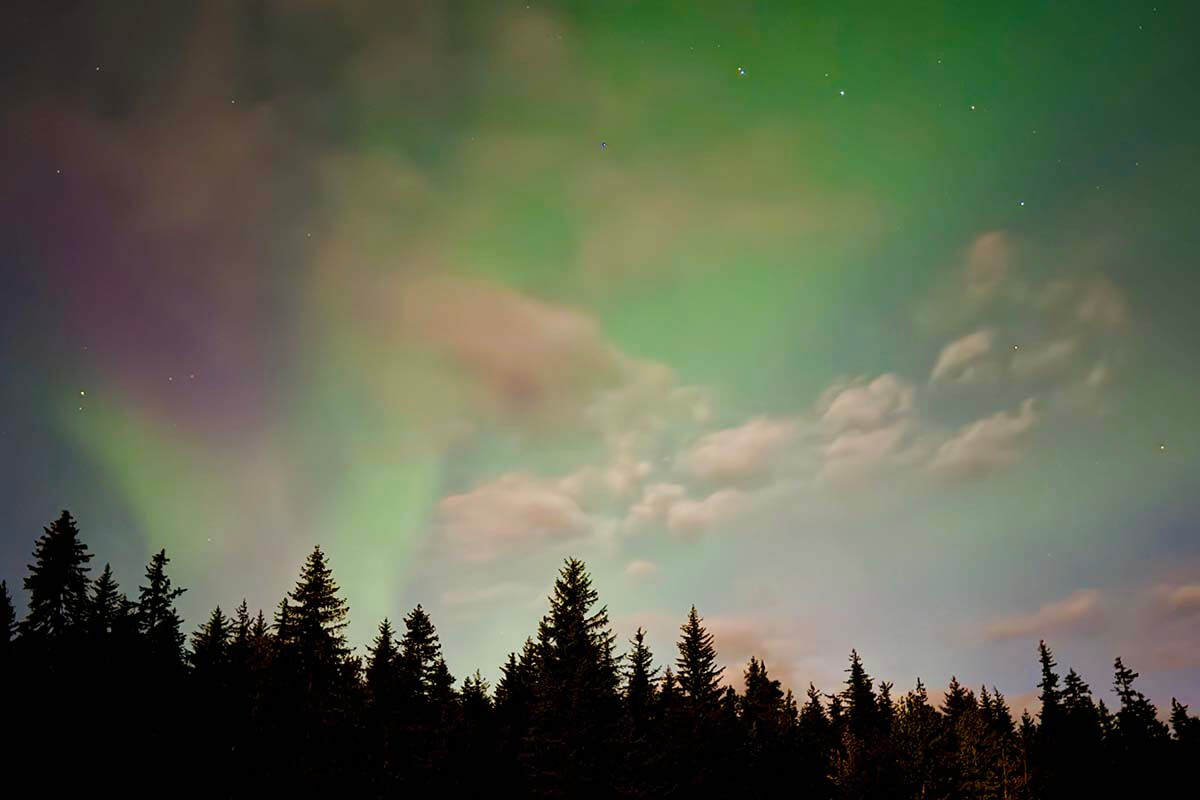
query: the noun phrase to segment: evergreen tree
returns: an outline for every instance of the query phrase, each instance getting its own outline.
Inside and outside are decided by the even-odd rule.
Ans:
[[[1157,719],[1157,710],[1153,703],[1132,685],[1139,674],[1124,666],[1119,656],[1114,663],[1114,686],[1121,705],[1115,715],[1114,731],[1111,742],[1111,753],[1115,775],[1114,786],[1126,796],[1162,796],[1168,784],[1164,779],[1163,772],[1167,765],[1167,745],[1169,738],[1167,726]]]
[[[902,698],[895,725],[894,738],[896,749],[899,783],[908,797],[935,797],[944,795],[947,783],[945,757],[945,722],[936,709],[929,703],[927,689],[918,677],[915,688]]]
[[[615,740],[620,713],[619,676],[613,649],[615,637],[610,631],[607,607],[598,605],[598,595],[582,561],[566,559],[549,599],[550,609],[539,625],[536,649],[539,669],[536,684],[536,698],[532,723],[541,745],[535,754],[533,777],[544,793],[574,795],[594,793],[616,771]]]
[[[1053,729],[1059,723],[1062,714],[1061,701],[1061,692],[1059,688],[1059,676],[1053,671],[1056,665],[1052,653],[1044,640],[1040,640],[1038,648],[1041,678],[1037,686],[1041,691],[1039,698],[1041,705],[1039,716],[1042,727],[1049,726]]]
[[[80,540],[76,523],[68,511],[63,510],[59,518],[49,526],[35,544],[34,563],[28,566],[29,575],[24,579],[24,588],[29,594],[28,613],[19,626],[23,634],[32,638],[53,641],[82,628],[87,619],[88,597],[87,563],[93,557]]]
[[[511,744],[519,743],[527,732],[534,694],[535,668],[533,662],[534,643],[528,638],[524,644],[522,656],[519,661],[515,653],[510,653],[507,661],[501,668],[501,677],[495,689],[495,707],[499,721],[505,726]]]
[[[1040,724],[1037,729],[1037,741],[1032,756],[1032,780],[1031,789],[1035,795],[1050,797],[1060,796],[1067,791],[1069,785],[1061,769],[1063,733],[1065,715],[1062,705],[1062,693],[1059,687],[1059,676],[1055,671],[1056,663],[1049,648],[1043,640],[1039,642],[1038,650],[1041,678],[1037,685],[1040,690],[1041,709],[1038,714]]]
[[[350,652],[343,632],[348,622],[348,605],[338,594],[340,590],[332,577],[332,572],[320,547],[316,546],[306,559],[296,586],[281,605],[276,625],[282,647],[290,652],[303,676],[305,693],[327,690],[339,679]]]
[[[676,677],[679,687],[693,714],[698,720],[715,717],[721,696],[720,679],[725,667],[718,667],[713,635],[705,629],[695,607],[691,606],[687,620],[681,627],[681,637],[677,645],[679,654],[676,663],[677,670]]]
[[[778,736],[784,725],[784,695],[780,682],[769,677],[765,663],[759,661],[753,655],[744,673],[745,692],[741,700],[741,714],[746,723],[750,736]]]
[[[768,797],[788,776],[789,768],[796,759],[796,722],[794,700],[783,692],[779,681],[770,677],[765,663],[752,656],[744,673],[745,691],[740,700],[741,724],[739,732],[744,754],[745,789],[751,797]]]
[[[17,627],[16,622],[16,614],[12,599],[7,587],[6,581],[0,581],[0,661],[6,659],[10,651],[12,642],[16,634]]]
[[[399,651],[394,640],[394,634],[389,620],[385,617],[379,626],[377,635],[368,649],[368,658],[366,670],[367,687],[369,694],[376,706],[386,707],[390,703],[394,691],[396,660]]]
[[[852,650],[850,656],[850,665],[846,671],[848,675],[842,695],[845,704],[847,725],[850,733],[862,739],[870,738],[878,731],[877,699],[874,691],[872,678],[868,675],[856,650]]]
[[[217,605],[211,613],[207,621],[201,625],[192,638],[192,649],[189,658],[197,677],[204,682],[219,686],[223,684],[229,664],[230,653],[229,648],[233,631],[229,620]]]
[[[945,694],[943,703],[940,710],[946,716],[949,723],[953,725],[965,714],[976,709],[976,698],[970,690],[960,685],[955,675],[953,676]]]
[[[1074,669],[1069,669],[1063,680],[1063,688],[1061,693],[1062,711],[1062,727],[1058,751],[1058,769],[1065,784],[1075,787],[1082,795],[1097,796],[1104,792],[1104,777],[1094,768],[1097,761],[1103,757],[1103,732],[1099,710],[1093,700],[1090,689]]]
[[[1188,706],[1179,703],[1173,696],[1171,702],[1171,708],[1170,723],[1176,740],[1189,749],[1193,750],[1200,745],[1200,718],[1188,715]]]
[[[810,681],[806,696],[807,700],[800,709],[797,727],[797,743],[798,755],[796,768],[797,794],[803,797],[829,798],[833,789],[829,779],[831,771],[830,755],[835,745],[832,727],[821,701],[821,695]]]
[[[651,710],[656,702],[656,676],[659,670],[653,666],[653,656],[645,641],[645,631],[639,627],[630,643],[632,647],[626,658],[626,671],[625,702],[632,732],[635,737],[642,736],[647,732]]]
[[[1140,692],[1133,688],[1133,683],[1139,674],[1124,666],[1119,656],[1114,663],[1114,686],[1120,702],[1120,708],[1116,715],[1116,728],[1117,738],[1125,749],[1139,750],[1167,738],[1167,728],[1157,717],[1157,708]]]
[[[444,658],[439,656],[435,662],[430,673],[428,689],[429,700],[438,715],[444,717],[447,711],[458,699],[458,693],[455,689],[455,678],[450,672]]]
[[[878,694],[878,714],[881,733],[885,736],[890,735],[895,721],[896,709],[891,696],[891,691],[894,684],[888,681],[881,681]]]
[[[181,629],[182,621],[174,606],[174,601],[187,590],[180,588],[172,588],[172,583],[166,572],[166,566],[170,560],[165,554],[165,550],[160,550],[149,562],[145,575],[148,585],[139,587],[138,614],[140,627],[145,640],[153,670],[160,671],[177,669],[183,665],[184,658],[183,647],[185,636]]]
[[[1172,747],[1172,758],[1168,766],[1175,775],[1185,774],[1189,770],[1194,770],[1197,759],[1200,759],[1200,718],[1188,715],[1188,706],[1179,703],[1176,699],[1172,697],[1171,704],[1170,724],[1174,734],[1174,741],[1170,743]]]
[[[102,572],[92,584],[92,592],[87,612],[89,634],[96,639],[102,639],[110,634],[123,612],[124,602],[117,583],[112,573],[110,565],[106,563]]]
[[[398,663],[400,680],[406,703],[411,709],[424,709],[432,699],[434,682],[439,669],[438,664],[442,657],[440,642],[432,621],[419,603],[405,618],[405,632],[400,642]]]

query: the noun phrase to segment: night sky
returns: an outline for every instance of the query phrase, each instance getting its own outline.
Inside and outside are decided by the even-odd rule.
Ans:
[[[1019,710],[1033,695],[1039,637],[1107,698],[1113,656],[1124,656],[1153,700],[1200,703],[1200,262],[1200,12],[1194,2],[1126,3],[473,2],[303,1],[102,4],[43,0],[6,13],[0,40],[0,573],[16,596],[40,528],[69,507],[93,553],[134,593],[150,553],[166,547],[189,631],[213,605],[273,609],[314,544],[322,545],[350,604],[354,645],[420,601],[438,625],[452,672],[488,675],[534,631],[557,567],[567,555],[585,558],[622,642],[641,623],[663,661],[692,602],[707,619],[731,679],[753,653],[790,687],[835,688],[852,645],[873,673],[909,686],[995,683]]]

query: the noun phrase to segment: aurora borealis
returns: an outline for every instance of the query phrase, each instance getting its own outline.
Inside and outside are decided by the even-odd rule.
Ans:
[[[588,2],[259,1],[174,4],[23,3],[4,26],[1,237],[0,576],[15,588],[41,526],[69,507],[91,548],[131,588],[151,552],[166,546],[190,630],[213,605],[272,608],[315,542],[326,551],[351,607],[350,639],[361,647],[379,620],[422,602],[438,625],[452,672],[490,674],[534,630],[557,565],[569,554],[585,559],[622,641],[641,623],[664,654],[692,602],[708,618],[730,675],[753,653],[790,686],[835,686],[852,645],[883,675],[943,687],[953,673],[970,686],[999,677],[1018,710],[1032,695],[1038,637],[1100,689],[1116,652],[1141,671],[1148,695],[1200,704],[1200,503],[1195,495],[1200,416],[1200,267],[1200,122],[1195,7],[1184,3],[959,4]]]

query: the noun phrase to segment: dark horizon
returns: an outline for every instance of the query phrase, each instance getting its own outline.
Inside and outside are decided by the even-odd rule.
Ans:
[[[221,759],[219,768],[194,777],[188,792],[226,797],[288,791],[382,797],[413,790],[540,797],[768,796],[789,785],[801,796],[817,798],[1031,798],[1144,796],[1195,781],[1194,764],[1200,753],[1200,719],[1172,698],[1166,725],[1136,683],[1139,674],[1116,657],[1113,684],[1120,700],[1112,710],[1072,668],[1062,675],[1047,643],[1038,642],[1040,710],[1015,717],[1001,691],[983,685],[977,694],[954,678],[938,705],[918,678],[915,690],[893,697],[894,683],[871,676],[856,650],[851,650],[843,688],[825,694],[810,683],[802,700],[771,677],[768,663],[752,656],[742,675],[742,691],[721,682],[726,669],[695,605],[679,629],[676,658],[663,668],[638,629],[624,652],[583,561],[565,560],[535,633],[509,654],[494,690],[477,670],[458,682],[446,665],[437,628],[420,604],[403,617],[403,632],[385,617],[364,659],[345,644],[349,610],[325,554],[315,546],[271,621],[242,602],[230,616],[217,607],[187,641],[175,603],[187,589],[172,584],[165,550],[151,558],[135,603],[117,585],[108,566],[89,582],[91,554],[67,510],[40,536],[25,581],[29,613],[18,622],[6,585],[0,584],[0,685],[10,720],[28,734],[8,750],[27,771],[50,768],[62,750],[81,775],[97,769],[115,788],[136,773],[158,780],[176,780],[193,760]],[[127,736],[144,729],[153,716],[176,733],[140,747],[132,770],[122,751]],[[49,738],[89,719],[102,720],[107,738],[86,743]],[[47,788],[74,786],[75,777],[55,775],[40,780]]]

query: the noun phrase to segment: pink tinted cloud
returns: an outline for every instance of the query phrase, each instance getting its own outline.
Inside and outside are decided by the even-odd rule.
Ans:
[[[1094,589],[1079,589],[1062,599],[1047,603],[1032,612],[1011,615],[999,618],[990,623],[986,628],[988,639],[999,640],[1026,637],[1042,638],[1056,632],[1078,628],[1096,620],[1100,612],[1101,593]]]

